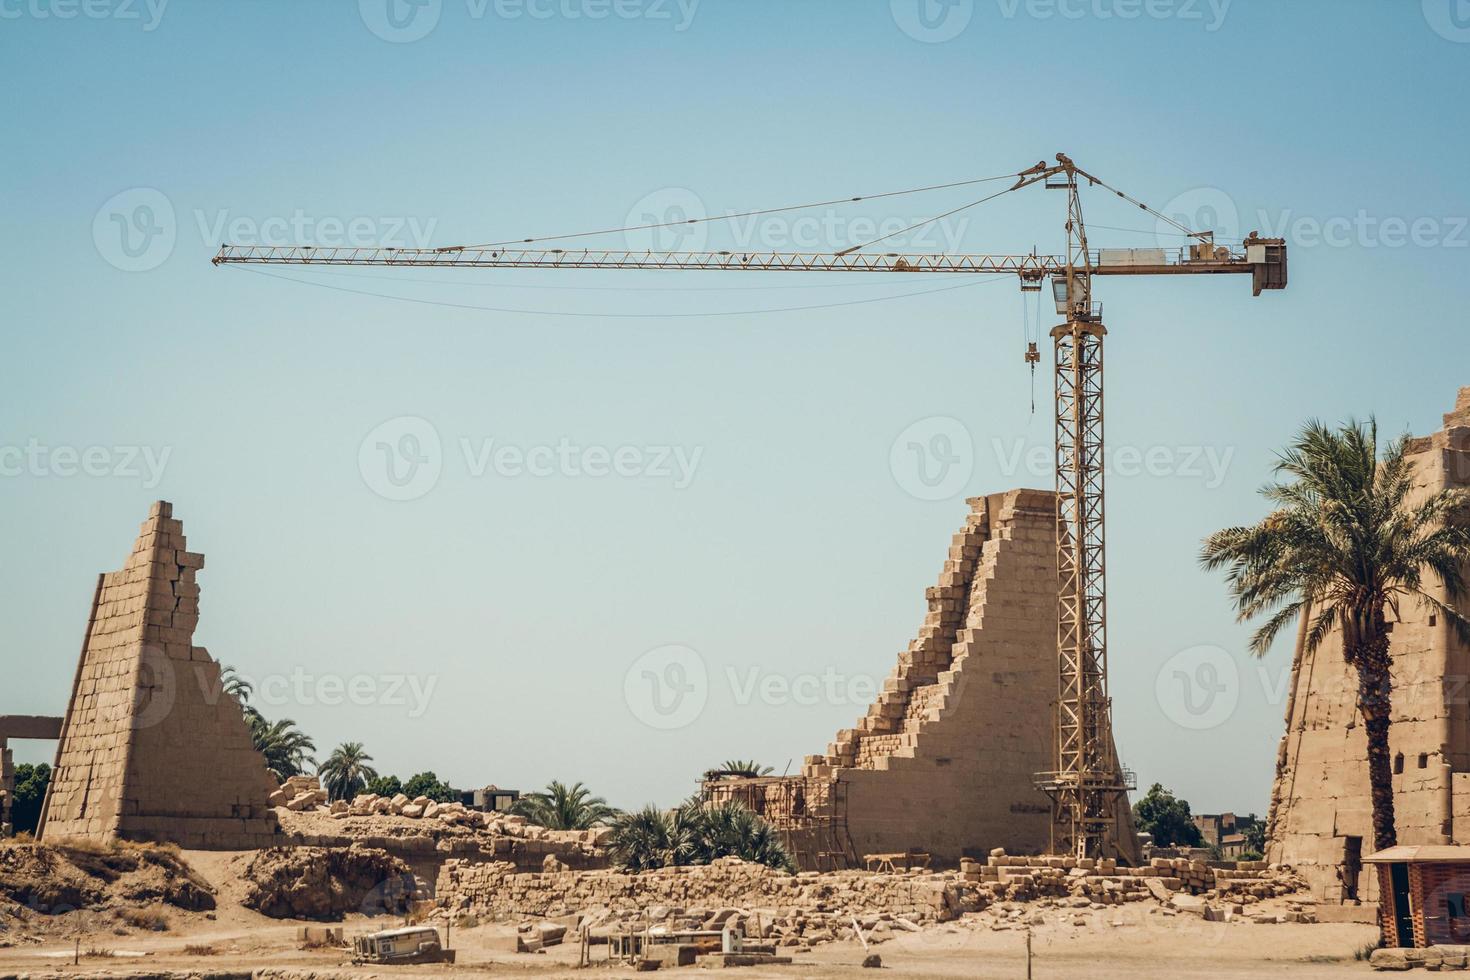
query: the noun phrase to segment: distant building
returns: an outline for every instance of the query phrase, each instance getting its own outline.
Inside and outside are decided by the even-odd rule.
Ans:
[[[1244,817],[1228,812],[1220,814],[1201,814],[1193,816],[1193,821],[1200,833],[1205,845],[1219,849],[1223,857],[1232,858],[1251,850],[1248,841],[1248,831],[1262,822],[1253,814]]]
[[[514,790],[500,789],[493,784],[479,789],[461,792],[460,801],[464,806],[470,809],[488,812],[503,812],[509,810],[520,797],[520,791]]]

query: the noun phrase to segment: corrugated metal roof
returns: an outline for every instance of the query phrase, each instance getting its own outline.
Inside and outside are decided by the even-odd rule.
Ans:
[[[1470,846],[1462,845],[1399,845],[1367,856],[1363,859],[1365,863],[1463,863],[1470,864]]]

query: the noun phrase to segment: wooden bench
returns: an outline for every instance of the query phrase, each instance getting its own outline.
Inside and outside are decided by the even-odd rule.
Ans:
[[[901,865],[902,870],[929,869],[931,858],[929,853],[912,849],[906,852],[870,854],[863,855],[867,870],[882,873],[897,873]]]

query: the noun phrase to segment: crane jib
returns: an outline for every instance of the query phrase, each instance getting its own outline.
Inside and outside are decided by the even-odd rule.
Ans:
[[[1069,264],[1066,256],[1029,254],[847,253],[757,251],[663,252],[623,250],[406,249],[343,247],[224,245],[213,259],[214,264],[296,265],[469,268],[620,269],[714,271],[897,272],[936,274],[1013,274],[1032,280],[1066,274]],[[1216,248],[1204,255],[1198,248],[1100,250],[1091,254],[1084,274],[1102,276],[1255,274],[1263,289],[1285,288],[1285,243],[1272,240],[1247,241],[1243,249]]]

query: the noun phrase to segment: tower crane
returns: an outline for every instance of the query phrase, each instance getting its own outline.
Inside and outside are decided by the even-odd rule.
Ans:
[[[1125,854],[1116,826],[1133,781],[1115,755],[1107,677],[1104,504],[1103,361],[1104,329],[1101,306],[1093,302],[1093,280],[1107,276],[1251,275],[1254,295],[1288,285],[1286,240],[1263,238],[1254,232],[1240,244],[1216,243],[1213,230],[1192,230],[1079,168],[1066,154],[1058,153],[1053,164],[1044,161],[1013,175],[1015,183],[975,204],[1036,184],[1067,192],[1066,251],[1062,255],[902,253],[864,250],[892,235],[836,252],[724,251],[652,251],[523,247],[546,239],[424,249],[245,245],[223,245],[212,260],[215,265],[250,265],[659,270],[964,274],[1015,274],[1025,292],[1040,292],[1049,279],[1063,324],[1053,329],[1057,525],[1058,649],[1053,770],[1036,774],[1035,783],[1052,801],[1052,852],[1086,858]],[[1178,249],[1091,249],[1082,214],[1081,186],[1099,187],[1176,228],[1189,243]],[[1033,342],[1026,352],[1026,362],[1035,365],[1041,356]],[[720,219],[704,218],[644,227],[652,228]]]

